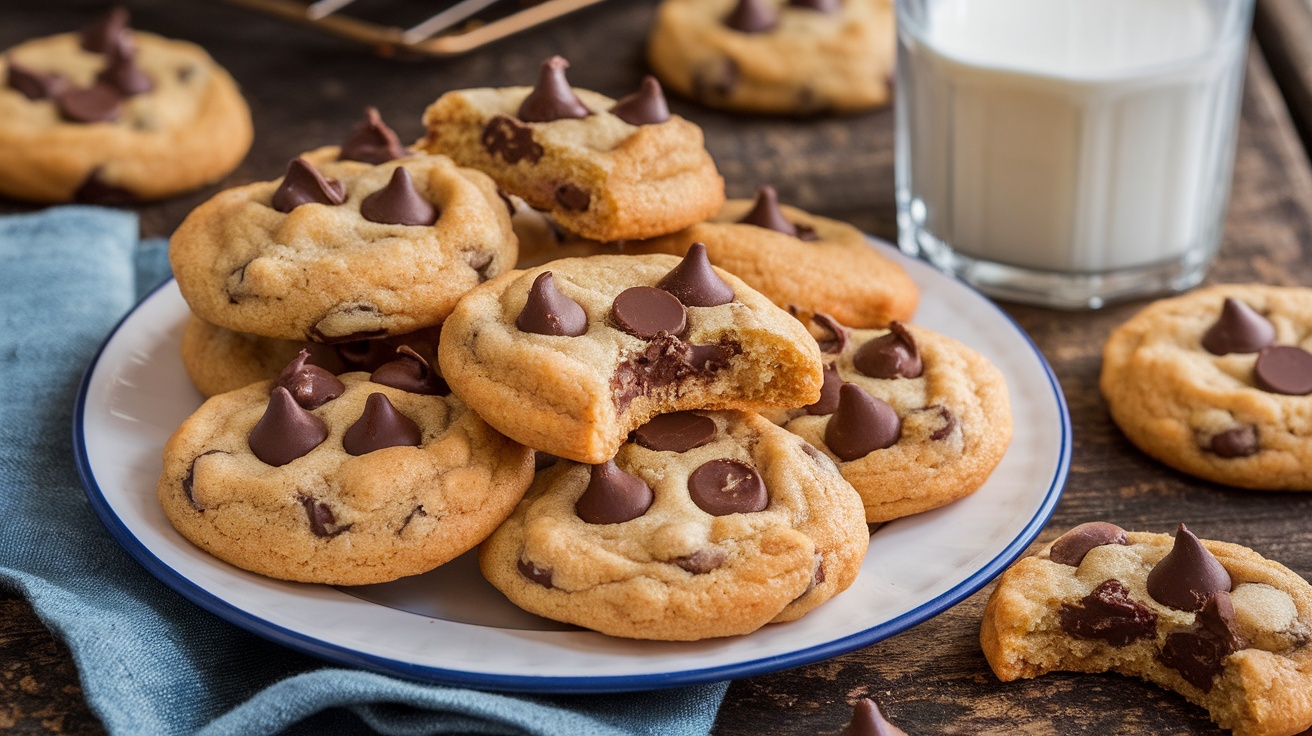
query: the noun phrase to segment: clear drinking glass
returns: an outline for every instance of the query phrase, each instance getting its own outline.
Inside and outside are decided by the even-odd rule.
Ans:
[[[1218,249],[1228,197],[1253,0],[896,0],[898,36],[896,103],[896,187],[900,247],[1000,298],[1061,308],[1097,308],[1112,300],[1187,289],[1200,282]]]

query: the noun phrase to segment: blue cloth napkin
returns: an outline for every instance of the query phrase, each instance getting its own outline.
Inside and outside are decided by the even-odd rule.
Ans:
[[[80,484],[72,454],[72,409],[82,373],[112,326],[146,291],[167,276],[166,244],[160,240],[139,242],[134,214],[92,207],[58,207],[37,214],[0,217],[0,372],[7,380],[0,407],[0,588],[21,594],[73,653],[88,703],[112,734],[270,735],[288,729],[304,733],[466,734],[673,735],[708,733],[726,688],[725,683],[646,693],[545,697],[517,696],[422,684],[364,671],[334,667],[251,635],[194,606],[146,573],[115,543],[93,513]]]

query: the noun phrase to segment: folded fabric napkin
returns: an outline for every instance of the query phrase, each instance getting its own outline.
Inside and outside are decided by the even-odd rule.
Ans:
[[[30,215],[0,217],[0,369],[8,383],[0,401],[0,541],[0,587],[21,594],[73,653],[88,703],[112,734],[271,734],[286,730],[408,734],[706,734],[726,689],[725,683],[647,693],[546,697],[505,695],[417,683],[365,671],[333,667],[254,636],[191,604],[146,573],[113,540],[92,511],[80,484],[72,452],[72,411],[81,375],[110,329],[140,296],[167,276],[166,245],[162,240],[138,242],[136,217],[130,213],[91,207],[61,207]]]

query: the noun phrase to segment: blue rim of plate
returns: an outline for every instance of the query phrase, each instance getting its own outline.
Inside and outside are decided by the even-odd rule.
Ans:
[[[161,560],[130,532],[114,511],[96,481],[87,456],[83,421],[90,384],[104,351],[128,319],[149,299],[172,281],[171,277],[153,289],[119,320],[97,350],[81,380],[74,409],[73,449],[79,475],[92,509],[116,541],[152,575],[191,602],[231,624],[286,647],[330,662],[423,682],[496,691],[559,694],[623,692],[689,686],[772,673],[832,658],[873,644],[923,623],[975,593],[1015,561],[1038,535],[1053,513],[1068,477],[1072,451],[1070,414],[1062,389],[1044,355],[1014,319],[976,289],[958,279],[953,279],[1007,320],[1030,347],[1046,375],[1061,418],[1060,454],[1056,470],[1042,503],[1018,535],[997,556],[953,588],[899,616],[869,629],[815,646],[765,658],[699,669],[649,674],[590,677],[548,677],[470,672],[425,666],[364,653],[274,625],[255,614],[233,605],[194,583]]]

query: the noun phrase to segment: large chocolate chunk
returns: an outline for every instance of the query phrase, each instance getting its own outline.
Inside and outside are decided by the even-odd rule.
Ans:
[[[1157,615],[1152,610],[1132,600],[1128,588],[1119,580],[1109,579],[1100,584],[1078,604],[1063,604],[1059,611],[1059,619],[1062,630],[1076,638],[1102,640],[1114,646],[1123,647],[1137,640],[1155,637]]]
[[[667,102],[660,84],[654,76],[645,74],[638,90],[622,98],[611,108],[610,112],[626,122],[638,126],[663,123],[670,118]]]
[[[328,437],[328,429],[323,420],[304,409],[296,402],[286,388],[275,386],[264,414],[248,435],[248,447],[257,458],[268,465],[279,467],[305,455],[323,442]]]
[[[312,533],[319,537],[326,538],[332,538],[350,529],[354,525],[350,524],[337,526],[336,518],[331,508],[324,503],[308,495],[301,495],[297,497],[306,512]]]
[[[1161,604],[1184,611],[1200,611],[1209,597],[1218,592],[1230,592],[1232,583],[1230,576],[1223,566],[1201,543],[1196,536],[1181,523],[1178,528],[1172,550],[1155,565],[1148,575],[1146,582],[1147,590],[1151,597]]]
[[[771,30],[778,24],[779,14],[776,8],[767,0],[740,0],[723,22],[727,27],[745,33],[753,34],[766,32]]]
[[[652,287],[636,286],[625,290],[615,297],[610,314],[618,327],[628,333],[643,339],[651,339],[663,333],[680,337],[687,329],[687,315],[683,305],[672,293]]]
[[[833,414],[838,408],[840,390],[843,382],[835,365],[826,365],[823,370],[823,381],[820,400],[805,407],[807,414],[814,415],[822,415]]]
[[[306,409],[314,409],[342,395],[345,390],[344,384],[335,376],[323,368],[309,363],[311,353],[308,349],[302,349],[294,359],[281,372],[275,381],[271,390],[281,387],[287,390],[298,405]]]
[[[763,480],[752,466],[740,460],[726,458],[708,461],[700,466],[689,476],[688,485],[691,500],[706,513],[716,516],[763,511],[767,507],[769,499]]]
[[[104,53],[110,50],[119,37],[128,32],[129,18],[129,12],[124,6],[116,6],[105,15],[82,30],[80,45],[84,50],[94,53]]]
[[[853,358],[854,366],[864,375],[881,379],[890,379],[902,377],[911,378],[919,377],[923,372],[923,362],[914,338],[908,329],[902,323],[895,321],[889,325],[890,331],[884,335],[871,339],[859,348]]]
[[[1245,457],[1255,454],[1260,449],[1258,438],[1257,428],[1253,425],[1242,425],[1220,432],[1212,437],[1205,449],[1222,458],[1230,458]]]
[[[377,223],[413,226],[428,226],[434,224],[438,217],[438,210],[416,188],[411,176],[405,167],[399,165],[393,172],[388,184],[384,188],[365,197],[360,206],[360,213],[366,220]]]
[[[1201,340],[1202,345],[1208,352],[1218,355],[1233,353],[1254,353],[1272,344],[1276,337],[1274,325],[1242,301],[1226,297],[1219,318],[1204,334]]]
[[[481,135],[481,142],[491,156],[498,156],[508,163],[513,165],[524,159],[531,164],[536,163],[545,154],[542,146],[534,141],[531,128],[510,117],[503,115],[497,115],[488,122]]]
[[[647,483],[640,478],[619,469],[612,459],[602,464],[592,466],[589,484],[575,505],[575,512],[581,520],[590,524],[612,524],[625,522],[642,516],[652,504],[655,496]]]
[[[713,441],[719,432],[716,423],[708,417],[689,411],[680,411],[657,416],[634,431],[633,438],[638,444],[652,450],[682,453]]]
[[[1312,354],[1300,347],[1283,345],[1264,348],[1259,353],[1254,366],[1254,378],[1258,386],[1266,391],[1286,395],[1306,395],[1312,392]]]
[[[422,432],[415,422],[395,409],[385,394],[375,392],[368,397],[361,417],[346,430],[341,444],[348,454],[358,456],[382,449],[398,446],[419,446],[422,440]]]
[[[762,185],[758,190],[754,205],[737,223],[748,224],[779,232],[795,237],[798,233],[796,226],[785,218],[778,205],[777,193],[774,187],[769,185]]]
[[[854,705],[852,718],[838,736],[907,736],[905,732],[885,719],[874,701],[869,698],[863,698]]]
[[[1118,526],[1107,522],[1097,521],[1080,524],[1053,541],[1048,558],[1055,563],[1078,567],[1088,552],[1093,548],[1106,545],[1128,545],[1128,540],[1125,530]]]
[[[531,287],[524,307],[516,319],[516,325],[519,330],[536,334],[573,337],[583,335],[588,327],[586,314],[579,304],[563,294],[556,288],[552,271],[545,271],[536,277]]]
[[[106,65],[97,75],[95,81],[111,85],[125,97],[129,97],[147,92],[154,88],[154,84],[146,73],[135,62],[136,53],[131,34],[120,34],[107,53]]]
[[[302,204],[315,203],[330,205],[340,205],[346,200],[345,187],[339,180],[326,178],[305,159],[298,157],[289,162],[283,180],[273,195],[271,202],[273,209],[286,214]]]
[[[401,145],[395,132],[383,122],[377,108],[371,106],[365,108],[365,120],[352,131],[341,145],[338,159],[358,161],[376,165],[405,156],[406,152]]]
[[[446,396],[450,394],[449,385],[431,367],[425,359],[408,346],[404,345],[397,348],[397,357],[374,370],[370,377],[372,382],[400,389],[412,393],[424,395]]]
[[[1228,592],[1218,592],[1209,598],[1196,617],[1194,626],[1187,630],[1174,632],[1168,635],[1158,656],[1160,663],[1175,670],[1188,682],[1204,692],[1209,692],[1214,686],[1215,678],[1223,672],[1225,659],[1229,654],[1247,647],[1248,643],[1240,633],[1235,623],[1233,603]]]
[[[108,122],[117,120],[120,114],[122,97],[118,90],[111,85],[98,82],[87,88],[69,87],[63,90],[56,98],[56,105],[62,117],[71,122],[84,123]]]
[[[855,384],[845,383],[840,387],[838,406],[826,425],[825,443],[832,452],[844,461],[852,461],[864,457],[873,451],[890,447],[901,438],[901,421],[893,408],[882,400],[872,396]]]
[[[19,64],[10,56],[7,60],[7,69],[6,86],[19,92],[31,100],[53,99],[68,86],[67,79],[56,73],[45,73],[34,70]]]
[[[661,334],[649,341],[641,352],[627,356],[620,363],[610,383],[613,397],[618,411],[624,411],[634,398],[648,394],[652,389],[666,387],[690,377],[711,375],[727,367],[731,358],[741,352],[741,346],[732,343],[721,345],[690,345],[673,335]]]
[[[574,92],[566,79],[565,71],[570,65],[563,57],[556,55],[545,60],[541,63],[539,78],[534,89],[523,101],[516,115],[525,122],[548,122],[560,119],[577,119],[584,118],[592,114]]]
[[[668,273],[658,282],[657,287],[671,293],[683,304],[690,307],[712,307],[732,302],[734,298],[733,290],[714,270],[709,261],[704,243],[697,242],[692,244],[681,262]]]

